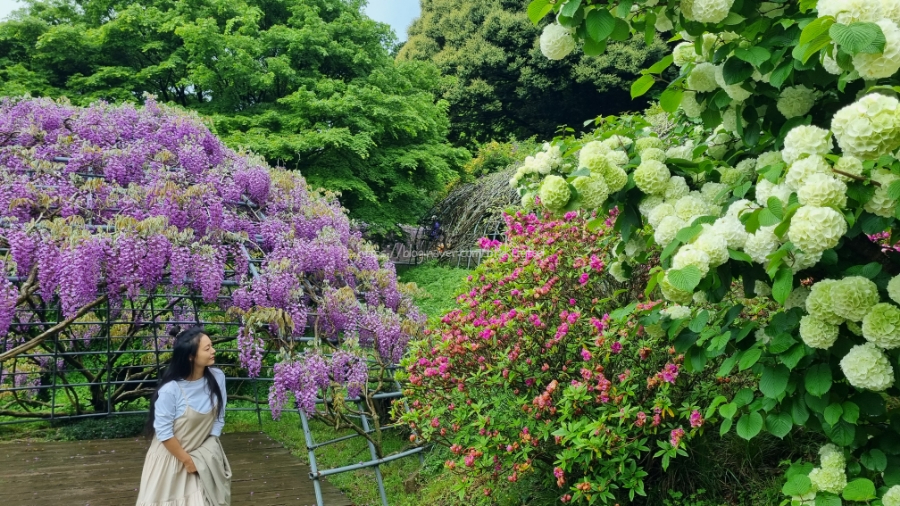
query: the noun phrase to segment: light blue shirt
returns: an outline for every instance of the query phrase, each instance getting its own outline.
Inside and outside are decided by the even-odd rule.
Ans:
[[[188,405],[194,410],[200,413],[208,413],[214,407],[210,399],[210,393],[204,377],[193,381],[178,380],[167,383],[159,391],[159,395],[155,405],[154,429],[159,440],[164,441],[174,437],[174,421],[185,413]],[[218,368],[209,368],[220,388],[223,399],[223,404],[227,403],[227,398],[224,373]],[[224,413],[219,413],[211,431],[211,435],[219,437],[224,426]]]

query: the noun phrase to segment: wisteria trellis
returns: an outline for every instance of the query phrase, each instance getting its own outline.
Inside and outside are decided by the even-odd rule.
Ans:
[[[356,230],[333,195],[310,190],[299,173],[269,168],[262,159],[226,148],[197,117],[168,108],[148,97],[143,108],[99,103],[84,109],[45,99],[0,99],[0,249],[0,269],[0,343],[0,385],[24,381],[9,371],[17,364],[41,365],[28,355],[49,339],[75,329],[71,324],[99,318],[90,310],[102,306],[114,313],[135,310],[138,299],[165,296],[171,301],[188,292],[201,294],[205,304],[217,304],[241,322],[237,333],[241,364],[252,376],[260,373],[264,346],[281,347],[269,400],[273,413],[277,417],[292,393],[301,409],[314,414],[316,397],[341,398],[392,386],[388,372],[425,321],[399,287],[393,267]],[[319,414],[350,425],[352,409],[327,406]],[[39,319],[58,309],[60,323],[51,329],[26,325],[26,320]],[[311,346],[298,346],[299,338],[312,331],[315,337]]]

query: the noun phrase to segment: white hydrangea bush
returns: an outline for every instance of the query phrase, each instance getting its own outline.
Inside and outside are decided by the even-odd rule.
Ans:
[[[627,14],[612,8],[609,12],[629,25],[634,36],[643,38],[654,26],[672,45],[672,54],[643,72],[632,89],[634,97],[649,92],[670,115],[667,129],[614,128],[616,142],[600,139],[582,143],[579,166],[601,175],[613,171],[624,183],[615,190],[612,184],[600,210],[619,209],[616,227],[620,232],[649,238],[652,255],[617,249],[616,270],[622,277],[649,259],[656,263],[647,292],[668,302],[665,316],[696,314],[700,308],[721,308],[727,304],[770,304],[760,321],[743,310],[731,325],[732,336],[726,344],[700,339],[685,352],[715,360],[733,360],[762,380],[783,374],[790,377],[790,389],[777,391],[770,380],[756,392],[766,403],[737,406],[739,413],[762,413],[765,431],[784,437],[768,418],[791,414],[788,425],[807,424],[792,411],[799,402],[815,422],[809,425],[835,443],[822,449],[820,464],[802,471],[810,486],[791,495],[793,504],[814,504],[818,494],[840,496],[853,479],[871,480],[882,504],[900,504],[900,488],[881,487],[883,476],[856,462],[886,437],[900,438],[900,430],[883,431],[888,419],[858,415],[867,401],[900,396],[900,160],[900,0],[819,0],[815,2],[733,2],[729,0],[636,0]],[[590,4],[583,8],[585,19],[595,9],[610,7]],[[575,38],[592,36],[584,23]],[[743,431],[735,416],[727,425]],[[739,341],[752,332],[756,340]]]

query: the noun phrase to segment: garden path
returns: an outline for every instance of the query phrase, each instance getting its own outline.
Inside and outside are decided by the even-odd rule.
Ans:
[[[0,504],[28,506],[132,506],[136,501],[142,466],[148,443],[144,438],[66,442],[20,442],[0,443]],[[233,469],[232,506],[315,505],[312,481],[308,477],[309,467],[293,456],[281,445],[262,433],[229,433],[222,436],[222,443]],[[326,506],[348,506],[352,504],[338,489],[323,481],[323,493]]]

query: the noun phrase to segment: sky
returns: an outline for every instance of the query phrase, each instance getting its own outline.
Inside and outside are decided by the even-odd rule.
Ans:
[[[18,1],[14,0],[0,0],[0,19],[4,19],[14,10],[21,7],[21,5]]]
[[[368,4],[365,8],[366,14],[373,19],[388,24],[394,29],[399,41],[405,41],[407,29],[413,20],[420,15],[420,5],[419,0],[368,0]],[[0,19],[5,18],[13,10],[22,6],[17,0],[0,0]]]

